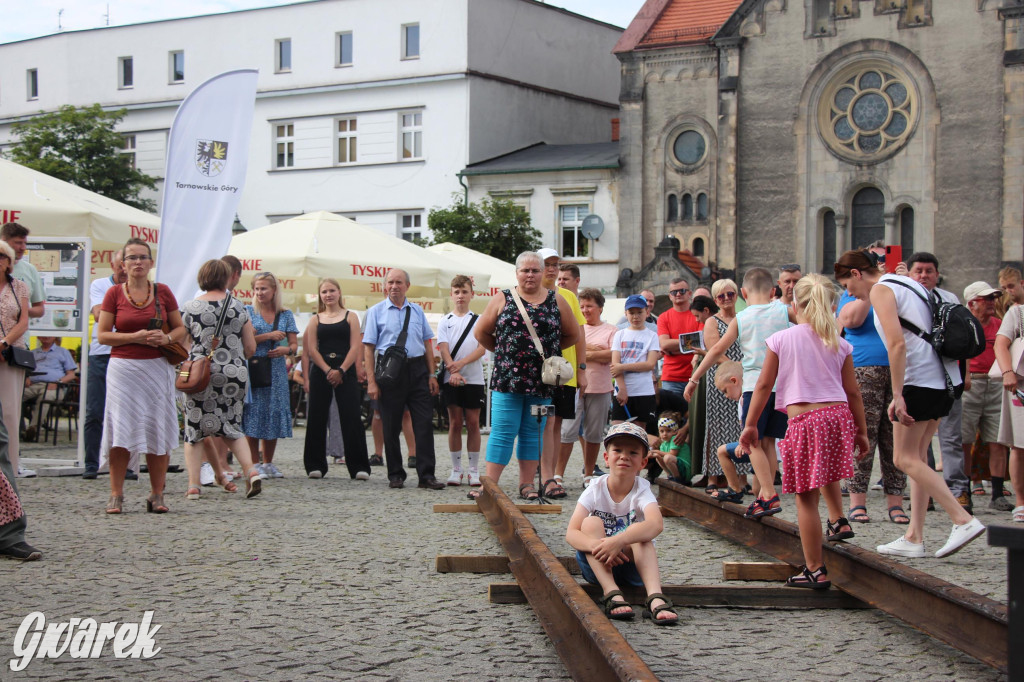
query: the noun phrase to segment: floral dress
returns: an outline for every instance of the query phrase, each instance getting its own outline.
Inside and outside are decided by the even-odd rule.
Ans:
[[[722,476],[723,472],[716,453],[718,447],[724,444],[738,441],[741,430],[736,402],[729,400],[715,385],[715,376],[718,365],[713,365],[707,373],[706,408],[706,431],[704,441],[704,474],[710,476]],[[725,351],[726,359],[738,362],[742,360],[742,353],[738,340]],[[714,316],[720,338],[724,337],[729,325],[718,317]],[[750,473],[750,464],[738,464],[736,473],[743,475]]]
[[[263,440],[272,440],[280,438],[290,438],[292,434],[292,420],[290,407],[289,386],[285,357],[278,357],[271,360],[272,384],[268,387],[256,388],[250,387],[251,399],[245,405],[243,419],[244,432],[247,437]],[[274,326],[273,321],[268,323],[251,305],[247,305],[246,310],[252,322],[256,336],[273,331]],[[288,310],[281,310],[277,330],[287,332],[298,333],[298,330],[292,312]],[[277,343],[272,341],[265,341],[258,344],[253,357],[266,357]]]
[[[541,376],[543,358],[539,355],[523,318],[509,290],[503,290],[506,304],[498,316],[495,331],[495,349],[491,388],[498,392],[548,397],[552,395],[553,387],[542,383]],[[560,355],[561,319],[555,292],[549,290],[544,301],[538,305],[522,300],[540,340],[546,357]]]
[[[221,436],[228,440],[235,440],[244,436],[242,429],[243,408],[248,378],[248,373],[241,336],[242,330],[249,317],[244,305],[232,297],[226,313],[220,341],[212,356],[210,366],[210,383],[204,391],[186,396],[185,406],[185,442],[195,443],[208,436]],[[222,309],[223,301],[191,300],[183,308],[183,322],[192,342],[190,357],[197,358],[209,354],[214,332]]]

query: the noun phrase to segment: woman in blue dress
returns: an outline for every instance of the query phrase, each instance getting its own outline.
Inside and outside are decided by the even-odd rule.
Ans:
[[[243,428],[253,454],[262,452],[262,463],[257,467],[264,478],[280,478],[284,476],[273,463],[277,439],[292,437],[292,423],[289,396],[289,386],[285,358],[296,352],[298,330],[292,312],[281,307],[281,292],[276,278],[271,272],[261,272],[253,277],[254,303],[245,307],[254,328],[257,345],[253,358],[271,358],[271,385],[266,387],[254,387],[250,381],[251,400],[244,405]]]

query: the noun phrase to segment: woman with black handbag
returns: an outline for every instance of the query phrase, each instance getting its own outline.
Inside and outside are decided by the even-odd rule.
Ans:
[[[365,432],[361,419],[361,390],[359,382],[366,379],[362,363],[362,337],[358,318],[355,313],[342,307],[340,285],[335,279],[321,280],[318,290],[318,314],[311,319],[304,335],[304,353],[308,360],[308,412],[304,453],[304,464],[309,478],[322,478],[327,472],[326,442],[329,412],[332,406],[331,393],[340,418],[346,463],[351,479],[368,480],[370,471]]]
[[[12,277],[11,273],[15,259],[15,253],[12,247],[4,241],[0,241],[0,350],[2,357],[0,364],[0,403],[3,413],[3,420],[9,435],[8,455],[15,477],[20,470],[19,459],[21,409],[26,368],[19,364],[14,349],[23,350],[25,335],[28,328],[29,293],[27,284]]]
[[[254,303],[245,307],[254,329],[257,349],[249,361],[250,387],[250,400],[244,406],[243,427],[255,460],[259,460],[258,453],[262,452],[262,464],[257,466],[263,478],[279,478],[284,476],[273,463],[277,439],[292,437],[292,427],[287,370],[285,358],[296,352],[298,331],[292,312],[282,308],[282,296],[276,276],[269,272],[260,272],[253,277],[252,286],[255,294]]]
[[[127,468],[135,470],[139,453],[145,453],[152,492],[147,501],[147,512],[167,513],[163,495],[170,452],[178,446],[178,425],[174,386],[175,374],[173,366],[165,353],[184,339],[185,331],[175,297],[167,286],[151,283],[148,278],[153,262],[151,249],[145,241],[133,237],[125,244],[123,261],[129,278],[126,283],[109,289],[104,298],[98,323],[98,341],[112,348],[106,377],[107,387],[100,465],[109,458],[111,494],[106,510],[107,514],[121,514],[123,506],[123,485]]]
[[[200,499],[200,469],[203,459],[202,441],[208,437],[221,437],[238,460],[246,474],[246,498],[253,497],[261,492],[261,477],[253,464],[251,452],[242,430],[243,405],[248,381],[246,358],[252,355],[256,347],[255,334],[243,304],[225,290],[231,274],[231,267],[222,260],[210,260],[202,265],[198,274],[198,284],[205,293],[185,305],[183,321],[191,340],[190,358],[209,356],[209,382],[204,390],[188,394],[185,407],[185,457],[189,480],[186,500]],[[212,457],[210,462],[215,471],[215,481],[227,492],[237,492],[237,486],[224,475],[219,457]]]

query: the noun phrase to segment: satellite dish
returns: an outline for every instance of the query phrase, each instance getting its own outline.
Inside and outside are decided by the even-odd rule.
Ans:
[[[599,239],[604,230],[604,222],[602,218],[596,214],[589,214],[583,220],[581,230],[582,235],[587,239]]]

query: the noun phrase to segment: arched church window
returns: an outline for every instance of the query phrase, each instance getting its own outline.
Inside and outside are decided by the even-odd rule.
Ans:
[[[698,237],[693,240],[692,245],[692,252],[695,257],[700,258],[704,258],[705,248],[705,244],[703,238]]]
[[[822,215],[822,268],[821,273],[830,276],[834,274],[834,267],[837,257],[837,234],[835,212],[831,210],[826,210]]]
[[[900,212],[900,242],[904,256],[907,257],[914,252],[914,209],[910,207],[904,207]]]
[[[678,200],[676,194],[668,194],[667,217],[667,222],[674,222],[678,220]]]
[[[708,220],[709,206],[708,195],[704,193],[700,193],[697,197],[696,210],[696,219],[700,221]]]
[[[691,194],[685,193],[682,197],[682,216],[683,220],[693,220],[693,198]]]
[[[885,231],[884,218],[884,197],[881,191],[874,187],[865,187],[855,194],[852,203],[852,225],[851,242],[854,248],[859,248],[879,240],[884,240]]]

